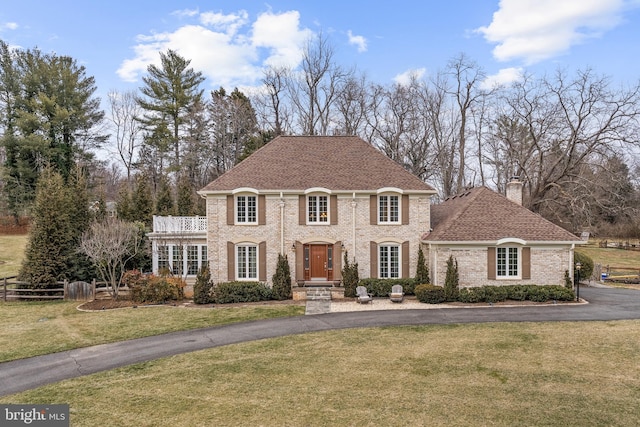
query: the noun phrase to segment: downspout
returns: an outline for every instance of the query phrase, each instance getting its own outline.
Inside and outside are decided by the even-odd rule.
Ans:
[[[575,253],[575,245],[573,242],[571,245],[571,250],[569,254],[569,258],[568,263],[569,263],[568,270],[570,273],[572,281],[576,280],[575,279],[574,274],[574,270],[573,266]]]
[[[356,194],[355,191],[352,195],[352,200],[351,204],[352,210],[352,238],[353,254],[353,258],[356,259],[356,216],[356,211],[357,203],[355,198]]]
[[[284,250],[285,246],[284,241],[284,211],[285,203],[283,199],[283,194],[284,193],[280,192],[280,200],[279,204],[280,208],[280,242],[281,246],[280,250],[280,254],[284,255],[285,254]]]

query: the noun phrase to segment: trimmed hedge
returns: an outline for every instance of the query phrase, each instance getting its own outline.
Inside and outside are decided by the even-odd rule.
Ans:
[[[179,301],[184,299],[184,288],[186,285],[185,281],[180,278],[163,276],[156,276],[152,274],[144,275],[135,270],[130,272],[125,273],[124,281],[130,289],[130,296],[133,301],[141,303],[163,303],[167,301]]]
[[[528,300],[536,302],[557,301],[571,301],[575,300],[575,294],[572,289],[557,285],[549,285],[545,286],[535,285],[509,285],[505,286],[489,286],[462,288],[459,292],[458,301],[465,303],[476,303],[480,302],[493,303],[508,300],[523,301]]]
[[[393,285],[402,285],[405,295],[414,295],[414,290],[417,284],[415,279],[411,278],[399,279],[388,279],[369,278],[360,280],[359,285],[367,287],[367,291],[375,297],[387,297],[391,291]],[[345,297],[347,292],[345,288]]]
[[[414,291],[417,299],[421,302],[426,303],[433,304],[437,304],[442,303],[446,301],[445,291],[443,287],[433,285],[429,284],[421,284],[416,287]]]
[[[220,304],[246,302],[256,302],[270,300],[272,299],[272,289],[265,284],[260,282],[245,282],[238,281],[234,282],[224,282],[216,284],[213,289],[213,302]]]

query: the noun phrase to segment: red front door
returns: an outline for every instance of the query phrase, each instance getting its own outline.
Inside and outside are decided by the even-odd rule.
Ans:
[[[327,280],[327,245],[311,245],[310,248],[310,277],[311,281],[315,279]]]

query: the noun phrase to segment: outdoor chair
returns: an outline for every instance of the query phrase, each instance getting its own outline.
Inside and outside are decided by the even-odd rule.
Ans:
[[[357,300],[358,303],[368,303],[373,301],[373,297],[372,294],[368,293],[366,287],[362,286],[357,286],[356,288]]]
[[[403,287],[400,285],[393,285],[392,288],[391,292],[389,295],[391,301],[394,302],[402,302],[404,297]]]

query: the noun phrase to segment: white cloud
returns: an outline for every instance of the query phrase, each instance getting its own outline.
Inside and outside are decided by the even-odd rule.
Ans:
[[[523,69],[511,67],[499,70],[499,72],[493,75],[487,76],[480,86],[482,90],[490,90],[500,86],[506,86],[512,83],[522,80],[523,76]]]
[[[420,68],[418,69],[412,69],[408,70],[403,73],[396,75],[393,79],[394,82],[400,85],[409,85],[412,79],[416,79],[419,80],[423,78],[426,73],[426,68]]]
[[[490,26],[481,27],[475,30],[484,35],[487,41],[496,44],[492,54],[498,61],[521,60],[528,65],[563,54],[576,44],[583,42],[588,38],[600,36],[606,31],[616,26],[620,21],[620,16],[625,6],[624,0],[501,0],[498,11],[494,13]]]
[[[348,33],[349,43],[353,45],[356,45],[357,47],[358,52],[366,52],[367,50],[367,42],[366,37],[353,35],[351,30],[349,30]]]
[[[195,16],[199,14],[199,10],[197,9],[185,9],[181,10],[176,10],[170,14],[176,16],[181,17],[191,17]]]
[[[16,30],[19,26],[17,23],[13,22],[8,22],[0,24],[0,30]]]
[[[264,60],[265,65],[278,66],[289,66],[294,67],[298,65],[303,55],[303,47],[306,41],[310,38],[312,34],[311,30],[300,28],[300,17],[299,12],[295,11],[284,12],[276,15],[270,12],[261,13],[253,24],[252,41],[253,45],[259,48],[264,48],[268,49],[269,53],[268,57]]]
[[[300,28],[298,12],[294,11],[275,14],[268,12],[262,14],[251,24],[246,10],[231,14],[223,14],[211,12],[204,12],[192,17],[198,22],[179,27],[176,31],[141,35],[137,37],[137,44],[133,47],[134,57],[123,61],[117,73],[124,81],[135,82],[142,75],[150,64],[159,64],[159,53],[171,49],[176,51],[185,58],[191,60],[190,66],[203,73],[213,87],[223,86],[228,88],[253,84],[262,77],[262,68],[266,65],[282,65],[297,66],[302,56],[302,46],[311,34],[310,30]]]

